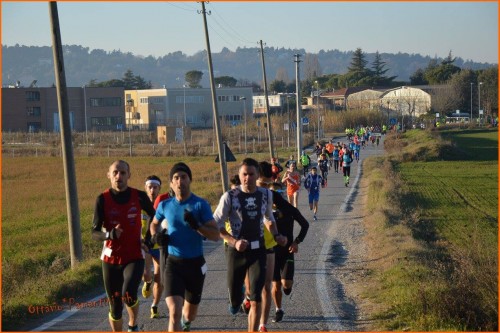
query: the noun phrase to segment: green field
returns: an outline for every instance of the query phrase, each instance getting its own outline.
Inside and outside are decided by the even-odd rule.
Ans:
[[[450,129],[437,132],[419,131],[410,131],[397,138],[393,137],[386,139],[385,146],[389,153],[385,160],[372,161],[370,174],[372,193],[376,187],[379,193],[371,195],[381,208],[371,203],[372,214],[376,214],[380,221],[370,220],[371,233],[377,233],[376,241],[384,244],[390,249],[382,249],[374,245],[374,251],[386,255],[385,265],[372,268],[372,283],[377,284],[378,290],[365,293],[368,298],[385,305],[374,316],[381,330],[457,330],[498,331],[498,130],[458,130]],[[381,169],[393,175],[381,182]]]

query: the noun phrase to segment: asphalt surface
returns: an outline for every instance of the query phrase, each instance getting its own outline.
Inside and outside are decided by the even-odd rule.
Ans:
[[[336,271],[350,256],[343,246],[349,236],[341,232],[344,228],[342,223],[349,223],[346,212],[359,210],[358,181],[362,174],[362,162],[365,157],[383,154],[383,139],[379,147],[370,145],[361,150],[359,163],[353,162],[351,168],[351,181],[349,187],[344,186],[342,174],[331,171],[328,177],[328,186],[321,190],[317,221],[312,220],[313,215],[308,206],[307,192],[302,186],[299,197],[299,209],[311,224],[305,241],[299,245],[299,252],[295,257],[295,269],[294,286],[291,295],[283,296],[284,320],[279,323],[271,323],[275,310],[272,304],[270,318],[267,327],[269,331],[356,331],[358,316],[355,303],[346,294],[341,281],[337,278]],[[191,326],[191,331],[247,331],[247,316],[241,313],[233,316],[228,313],[228,296],[226,280],[226,265],[222,242],[213,242],[207,241],[204,246],[208,270],[198,316]],[[37,327],[24,328],[24,330],[45,331],[110,331],[107,314],[108,308],[104,301],[104,288],[87,298],[72,300],[76,303],[90,302],[85,307],[73,305],[70,311],[68,303],[64,304],[64,310],[47,316]],[[140,313],[138,323],[140,331],[168,331],[168,317],[166,305],[164,301],[159,304],[160,319],[150,319],[149,315],[151,300],[140,297]],[[124,310],[124,323],[127,324],[127,316]],[[297,222],[294,235],[298,234],[298,226]],[[344,137],[338,141],[347,141]],[[312,157],[313,165],[316,157]]]

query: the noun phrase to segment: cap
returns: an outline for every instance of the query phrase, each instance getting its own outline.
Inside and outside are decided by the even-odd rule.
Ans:
[[[171,168],[169,176],[171,181],[174,175],[174,174],[180,171],[187,173],[190,180],[192,180],[192,174],[190,169],[185,163],[181,162],[177,163]]]

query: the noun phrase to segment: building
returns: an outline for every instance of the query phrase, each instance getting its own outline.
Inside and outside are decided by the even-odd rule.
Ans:
[[[408,115],[412,117],[418,117],[425,114],[431,110],[431,95],[422,89],[414,87],[404,86],[386,90],[380,97],[380,101],[381,109],[383,109],[404,115]]]
[[[213,126],[213,112],[212,93],[210,88],[162,88],[164,89],[125,90],[126,110],[126,123],[132,125],[134,129],[153,130],[159,125],[166,126],[185,126],[193,128],[204,128]],[[222,124],[233,125],[243,122],[245,114],[252,110],[252,87],[228,87],[216,89],[217,105],[218,113]]]
[[[33,87],[28,88],[2,88],[2,131],[15,131],[28,132],[47,131],[51,132],[60,130],[56,87],[41,88]],[[67,87],[67,93],[69,109],[70,126],[73,131],[92,131],[115,130],[124,127],[124,117],[123,88],[95,88]]]
[[[269,106],[269,110],[271,114],[276,113],[282,113],[286,112],[289,108],[288,102],[288,98],[296,96],[293,93],[289,94],[284,93],[280,93],[275,95],[268,95]],[[257,96],[253,96],[253,114],[256,116],[262,116],[266,115],[267,111],[265,97],[265,95],[259,95]]]

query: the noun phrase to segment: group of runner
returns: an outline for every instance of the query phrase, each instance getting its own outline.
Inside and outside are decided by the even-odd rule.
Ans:
[[[223,194],[214,213],[207,201],[191,192],[192,174],[189,166],[181,162],[172,166],[169,173],[170,191],[160,195],[161,179],[154,175],[146,177],[144,191],[127,186],[131,173],[129,164],[121,159],[110,164],[107,175],[112,186],[96,198],[92,232],[93,239],[104,243],[101,255],[104,285],[110,306],[109,323],[113,331],[121,331],[123,327],[122,315],[124,304],[128,315],[128,332],[139,331],[137,321],[139,309],[138,290],[143,279],[142,297],[148,298],[152,292],[151,318],[159,318],[158,307],[163,292],[169,313],[168,331],[190,331],[191,323],[195,320],[202,295],[204,281],[208,269],[203,254],[203,240],[213,241],[224,240],[227,265],[227,282],[229,293],[229,312],[234,315],[241,311],[248,313],[248,331],[266,331],[272,299],[276,306],[273,322],[280,322],[283,318],[282,293],[289,295],[292,289],[294,272],[294,255],[307,233],[309,224],[296,207],[298,196],[287,190],[288,201],[281,196],[281,182],[275,182],[273,164],[266,161],[259,163],[251,158],[245,158],[240,166],[237,177],[233,178],[233,188]],[[289,187],[300,186],[301,178],[296,170],[297,162],[290,162],[287,171],[281,180]],[[294,220],[300,225],[300,233],[294,239],[293,232]],[[151,273],[152,262],[154,266],[153,277]]]

